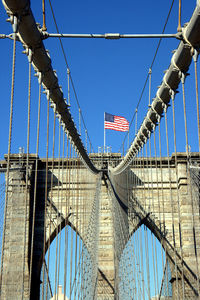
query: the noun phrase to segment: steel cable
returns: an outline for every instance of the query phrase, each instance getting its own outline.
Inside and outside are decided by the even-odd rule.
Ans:
[[[174,251],[175,253],[176,251],[175,256],[174,254],[175,265],[175,269],[176,285],[177,295],[178,299],[180,299],[178,281],[178,276],[177,261],[177,257],[176,253],[177,253],[176,244],[175,228],[174,213],[174,207],[172,195],[172,182],[170,165],[169,150],[169,145],[168,126],[168,122],[167,117],[166,106],[164,112],[165,119],[165,123],[166,139],[167,157],[167,163],[169,180],[170,198],[170,203],[172,211],[171,210],[172,218],[172,225],[171,223],[172,229],[172,235],[173,241],[172,239]]]
[[[28,253],[28,248],[26,244],[27,227],[27,223],[28,199],[28,194],[29,174],[29,157],[30,137],[30,119],[31,99],[31,57],[30,58],[29,56],[28,75],[28,106],[27,125],[27,145],[26,164],[26,170],[25,194],[26,192],[25,199],[25,207],[24,226],[24,244],[23,263],[23,268],[22,287],[22,292],[23,290],[22,296],[22,300],[24,299],[24,280],[26,264],[26,250]],[[30,51],[29,55],[31,56],[31,53]]]
[[[199,98],[198,85],[198,81],[197,66],[198,54],[197,50],[194,50],[193,58],[194,62],[195,74],[195,83],[196,99],[196,103],[197,115],[197,119],[198,133],[199,149],[199,153],[200,151],[200,124],[199,107]]]
[[[44,207],[44,227],[43,242],[42,261],[43,262],[45,261],[46,243],[46,223],[47,215],[46,217],[47,211],[47,206],[48,188],[48,166],[49,148],[49,111],[50,101],[49,96],[48,94],[47,101],[47,125],[46,144],[46,158],[45,177],[45,188]],[[43,266],[42,283],[42,300],[44,300],[44,283],[45,273],[45,269]]]
[[[176,176],[176,188],[177,194],[178,210],[179,228],[179,238],[181,257],[181,263],[182,269],[181,273],[182,287],[182,294],[183,300],[185,299],[184,273],[183,266],[183,257],[182,238],[182,231],[181,226],[182,226],[181,222],[180,203],[180,198],[178,186],[178,170],[177,155],[176,136],[176,132],[175,113],[174,96],[172,93],[172,104],[173,122],[173,127],[174,145],[175,164]]]
[[[196,278],[197,292],[198,296],[200,295],[200,291],[199,274],[199,270],[198,257],[196,245],[196,236],[195,223],[194,214],[195,216],[193,198],[191,184],[189,170],[188,164],[187,166],[187,180],[188,182],[187,187],[188,193],[190,196],[191,205],[192,215],[191,220],[192,218],[192,231],[194,246],[194,252],[196,264]],[[189,162],[189,151],[188,136],[187,123],[186,106],[185,87],[185,80],[186,74],[181,73],[182,91],[183,105],[184,115],[185,135],[186,149],[187,161],[187,165]]]
[[[63,44],[61,39],[59,36],[59,40],[63,55],[67,69],[68,71],[69,69],[68,73],[72,87],[74,93],[78,108],[80,108],[80,106],[78,98],[74,84],[71,74],[71,73],[67,59]],[[49,0],[49,2],[52,14],[56,29],[57,33],[59,33],[59,30],[55,16],[55,15],[51,1],[52,0]],[[87,130],[87,129],[82,113],[81,109],[80,112],[83,123],[85,130]],[[92,146],[91,140],[90,139],[88,135],[89,142],[91,143]],[[93,145],[92,147],[93,151],[94,151]]]
[[[47,270],[49,270],[50,262],[50,254],[51,250],[50,246],[51,240],[50,242],[51,238],[52,224],[52,211],[53,193],[53,186],[54,168],[55,150],[55,136],[56,118],[56,114],[54,110],[53,130],[53,134],[52,149],[52,166],[51,171],[50,188],[50,206],[49,221],[49,225],[48,232],[49,230],[48,245],[47,264]],[[47,300],[47,288],[46,290],[46,300]]]
[[[8,199],[8,183],[10,179],[9,178],[10,160],[11,144],[12,136],[13,116],[14,93],[15,80],[15,76],[16,56],[16,32],[14,32],[13,43],[13,49],[12,68],[12,72],[11,87],[11,91],[10,110],[9,131],[8,146],[7,168],[6,177],[6,183],[7,181],[6,187],[5,204],[4,209],[4,213],[3,232],[2,242],[1,261],[1,272],[0,291],[0,296],[1,294],[2,289],[3,273],[3,268],[4,254],[5,240],[6,220],[7,211]]]
[[[141,101],[147,84],[149,79],[150,73],[148,73],[147,77],[146,77],[144,85],[138,101],[136,108],[138,111],[139,106]],[[160,38],[154,55],[152,62],[149,69],[152,71],[153,66],[157,55],[159,50],[162,39],[163,38]],[[172,0],[172,1],[166,20],[162,31],[162,35],[164,33],[170,16],[175,0]],[[130,122],[130,128],[136,115],[136,110]],[[125,136],[122,144],[123,145],[127,137],[127,133]],[[119,148],[121,149],[122,146]]]
[[[32,224],[31,241],[31,245],[30,262],[30,266],[29,293],[29,299],[30,297],[32,281],[32,271],[33,265],[32,267],[33,261],[33,250],[34,244],[35,228],[35,224],[36,206],[36,196],[38,177],[38,162],[39,144],[40,125],[40,119],[41,113],[40,115],[41,107],[41,80],[39,80],[39,86],[38,105],[37,124],[37,128],[36,147],[36,157],[35,168],[34,173],[35,171],[34,186],[33,205],[33,211]]]

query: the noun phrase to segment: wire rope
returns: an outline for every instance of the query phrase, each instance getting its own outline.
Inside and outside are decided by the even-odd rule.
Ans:
[[[172,238],[174,254],[175,266],[175,270],[176,284],[177,296],[179,300],[180,298],[178,282],[178,273],[177,262],[177,258],[176,237],[175,230],[174,210],[174,206],[172,192],[172,181],[170,164],[169,151],[169,141],[168,128],[168,124],[166,106],[164,110],[165,122],[166,141],[167,155],[167,164],[169,180],[170,198],[171,211],[172,217],[172,225],[171,223],[172,229]]]
[[[161,208],[162,212],[163,228],[163,236],[165,237],[167,233],[166,230],[167,232],[166,228],[165,213],[166,205],[165,207],[164,188],[164,179],[163,181],[164,176],[163,173],[164,173],[163,169],[162,154],[162,147],[161,138],[161,134],[160,119],[159,121],[158,126],[159,132],[158,130],[159,140],[159,154],[160,168],[161,186],[161,194],[162,206]],[[167,294],[169,294],[168,276],[168,272],[167,275]],[[164,249],[166,258],[167,258],[167,252],[166,245],[164,245]]]
[[[195,72],[195,84],[196,98],[196,102],[197,118],[198,133],[199,149],[199,153],[200,151],[200,124],[199,107],[199,100],[198,83],[198,76],[197,67],[198,53],[196,49],[195,48],[193,56]]]
[[[13,43],[13,51],[12,66],[12,70],[11,89],[10,110],[9,129],[8,148],[7,166],[6,179],[6,187],[5,200],[4,213],[3,232],[2,242],[1,261],[1,272],[0,291],[0,296],[2,293],[3,271],[4,269],[4,254],[5,240],[6,220],[7,211],[8,205],[8,192],[9,194],[8,187],[8,182],[10,181],[9,177],[10,173],[10,161],[11,145],[12,137],[13,117],[13,111],[14,97],[15,77],[16,57],[16,32],[14,32]]]
[[[59,202],[60,206],[60,212],[62,212],[63,208],[63,174],[63,166],[64,154],[65,138],[65,134],[64,130],[61,130],[62,129],[61,124],[61,120],[60,122],[60,131],[62,131],[63,135],[62,133],[63,138],[62,140],[62,144],[60,147],[60,155],[62,155],[60,159],[59,157],[59,161],[60,162],[61,159],[61,175],[59,179],[61,180],[61,186],[60,184],[61,190],[59,194],[60,198]],[[61,245],[62,241],[61,236],[61,229],[62,231],[61,224],[61,220],[59,220],[59,250],[58,267],[58,274],[57,287],[59,286],[60,280],[60,269],[61,251]],[[60,134],[60,144],[61,142],[61,132]],[[62,145],[62,154],[61,151],[61,147]],[[57,300],[58,300],[58,293],[57,295]],[[60,167],[60,163],[59,163],[59,167]]]
[[[46,157],[45,176],[45,188],[44,207],[44,226],[43,243],[42,260],[43,264],[45,260],[46,242],[46,230],[47,208],[48,187],[48,171],[49,145],[49,112],[50,102],[49,95],[47,95],[47,124],[46,145]],[[43,265],[42,283],[42,300],[44,300],[44,294],[45,274],[45,269]]]
[[[45,0],[42,0],[42,9],[43,19],[43,23],[42,30],[45,31],[47,30],[46,26],[46,22],[45,7]]]
[[[35,227],[36,209],[36,196],[38,177],[38,162],[39,144],[40,125],[41,111],[41,75],[40,73],[39,82],[38,104],[37,123],[37,128],[36,147],[36,154],[35,171],[34,186],[33,205],[32,227],[31,238],[31,248],[30,259],[30,263],[29,290],[29,299],[30,297],[32,281],[33,257],[34,240],[35,232]]]
[[[68,62],[64,48],[61,38],[59,36],[59,40],[61,48],[65,62],[68,72],[70,80],[75,97],[78,107],[79,108],[80,108],[80,104],[78,98],[74,83],[72,77]],[[59,30],[55,15],[51,1],[52,0],[49,0],[49,2],[52,14],[56,29],[57,33],[59,33]],[[82,113],[81,109],[80,112],[80,113],[85,130],[87,130],[87,129]],[[91,143],[92,146],[91,140],[90,139],[88,135],[89,142]],[[93,146],[92,147],[94,150]]]
[[[185,299],[185,291],[184,276],[183,261],[183,257],[182,238],[182,226],[181,221],[180,202],[180,198],[178,186],[178,167],[177,156],[176,131],[175,112],[174,93],[172,93],[172,104],[173,122],[173,127],[174,145],[175,164],[176,178],[176,186],[177,196],[178,208],[179,230],[179,241],[180,245],[181,261],[182,270],[181,271],[182,289],[182,294],[183,300]]]
[[[54,171],[54,167],[55,161],[54,163],[55,157],[55,137],[56,119],[56,113],[54,110],[53,127],[53,132],[52,149],[52,166],[51,171],[50,188],[50,208],[49,222],[49,226],[48,231],[49,229],[48,246],[47,263],[47,269],[49,272],[50,264],[50,255],[51,251],[50,244],[50,238],[52,230],[52,211],[53,193],[53,183]],[[47,287],[46,290],[46,300],[47,300],[47,295],[48,297],[47,291]]]
[[[25,198],[25,206],[24,225],[24,244],[23,263],[23,267],[22,286],[22,292],[23,290],[22,296],[22,300],[24,299],[24,286],[26,263],[26,250],[28,253],[28,246],[26,245],[27,237],[27,221],[28,201],[28,196],[29,172],[29,157],[30,137],[30,120],[31,100],[31,57],[30,58],[29,56],[28,73],[28,105],[27,124],[27,145],[26,164],[26,174],[25,193],[26,193]],[[31,53],[30,51],[29,55],[31,56]]]
[[[151,139],[150,137],[148,141],[149,143],[149,147],[150,163],[150,174],[151,190],[151,204],[152,210],[153,212],[155,211],[154,202],[153,187],[153,183],[152,166],[152,158],[151,143]],[[155,295],[159,294],[158,293],[158,288],[156,283],[159,283],[157,282],[156,281],[156,273],[155,260],[154,253],[153,248],[154,250],[153,243],[153,236],[151,232],[151,234],[152,256],[153,268],[154,284]]]
[[[156,182],[157,198],[158,212],[158,216],[160,221],[159,222],[159,229],[162,234],[162,232],[163,228],[162,227],[161,210],[160,205],[160,192],[159,188],[158,173],[158,164],[157,157],[156,140],[156,133],[154,130],[154,146],[155,160],[156,176]],[[162,247],[164,248],[163,242],[163,238],[162,237],[160,241],[161,245],[161,251],[162,267],[164,273],[164,261]],[[157,274],[158,276],[158,271]],[[158,283],[158,278],[157,281]]]
[[[148,233],[146,228],[145,233],[145,239],[144,237],[145,242],[145,246],[146,262],[147,277],[148,287],[148,296],[150,300],[151,291],[150,280],[150,270],[149,261],[150,263],[149,256],[149,248]],[[147,144],[145,144],[146,161],[147,177],[147,191],[148,207],[148,211],[151,212],[151,207],[150,203],[151,201],[150,190],[149,181],[150,183],[149,174],[149,166],[148,168],[149,163],[148,152],[147,148]]]
[[[137,104],[136,107],[137,111],[139,107],[141,101],[147,84],[149,79],[150,73],[148,73],[145,80],[144,85]],[[158,44],[152,61],[149,69],[152,71],[154,63],[158,53],[162,39],[163,38],[160,38]],[[164,33],[170,16],[175,0],[172,0],[172,1],[166,20],[162,31],[162,35]],[[136,114],[136,111],[135,111],[132,118],[130,122],[129,128],[131,127]],[[127,133],[125,136],[122,144],[124,143],[127,137]],[[120,148],[121,149],[122,145]]]
[[[67,275],[68,257],[68,235],[69,229],[68,231],[69,225],[69,186],[69,146],[69,137],[67,133],[66,153],[67,160],[66,163],[66,189],[65,191],[66,195],[65,199],[66,203],[65,208],[66,212],[65,221],[65,244],[64,263],[64,300],[66,296],[67,282]]]
[[[60,222],[59,218],[60,200],[60,165],[61,147],[61,124],[59,119],[58,122],[58,162],[57,173],[58,171],[57,180],[57,208],[58,206],[56,217],[56,250],[55,269],[55,288],[56,300],[58,300],[58,284],[59,286],[58,277],[59,264],[60,256],[60,234],[59,230],[60,228],[59,226]],[[56,292],[57,290],[57,294]]]
[[[188,193],[190,197],[192,214],[191,220],[192,218],[192,231],[194,246],[194,251],[196,266],[196,280],[197,292],[198,296],[200,295],[200,291],[199,274],[199,267],[197,250],[196,243],[196,234],[195,223],[194,214],[195,216],[193,198],[191,184],[189,170],[188,172],[189,168],[187,164],[187,181],[188,181],[187,187]],[[185,87],[185,80],[186,74],[183,73],[181,74],[182,90],[183,105],[184,115],[185,135],[186,151],[187,159],[187,163],[188,165],[189,163],[189,153],[188,134],[187,122],[186,107]]]

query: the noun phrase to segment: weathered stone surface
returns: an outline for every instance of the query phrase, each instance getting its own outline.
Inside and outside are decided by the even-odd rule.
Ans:
[[[177,166],[178,178],[174,163],[174,157],[170,161],[170,172],[167,159],[162,158],[162,169],[160,163],[155,164],[155,160],[151,159],[151,164],[142,160],[131,166],[130,172],[118,178],[114,176],[111,180],[114,185],[114,189],[123,206],[128,208],[129,224],[126,220],[127,215],[124,209],[122,215],[131,235],[142,223],[149,227],[165,247],[171,262],[173,295],[174,300],[183,293],[182,273],[183,269],[185,299],[196,299],[198,267],[200,263],[200,235],[199,202],[193,195],[188,174],[186,156],[180,155]],[[39,300],[39,285],[43,246],[45,242],[47,248],[56,235],[68,222],[85,241],[87,236],[87,230],[91,213],[96,183],[96,178],[88,173],[82,165],[74,160],[67,160],[62,172],[58,171],[58,160],[52,167],[52,160],[48,161],[47,194],[45,190],[46,181],[45,160],[41,160],[38,175],[36,202],[36,216],[33,253],[33,267],[31,290],[31,299]],[[10,174],[11,183],[8,189],[8,194],[5,229],[5,244],[3,256],[3,267],[1,287],[1,300],[21,299],[22,289],[24,294],[24,300],[29,299],[30,272],[29,268],[30,260],[30,251],[33,211],[34,170],[31,174],[31,169],[35,162],[35,157],[31,156],[30,162],[30,176],[26,183],[24,169]],[[105,295],[110,299],[114,299],[116,292],[113,229],[113,218],[111,197],[106,184],[102,180],[100,203],[99,230],[99,245],[98,264],[99,272],[97,290],[98,300],[104,299]],[[19,157],[13,157],[13,164],[19,167]],[[46,219],[44,217],[45,200],[48,201]],[[178,275],[174,273],[174,263],[176,259]],[[44,222],[46,222],[46,233],[44,242]],[[175,239],[176,252],[173,248]],[[196,253],[194,247],[194,240],[196,244]],[[96,157],[97,164],[101,166]],[[50,218],[55,221],[50,223]]]

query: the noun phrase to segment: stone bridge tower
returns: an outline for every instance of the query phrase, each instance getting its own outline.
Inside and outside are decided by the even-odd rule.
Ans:
[[[1,299],[20,299],[22,288],[25,293],[24,299],[34,299],[39,299],[40,289],[40,276],[42,264],[43,246],[47,249],[57,234],[68,224],[78,231],[84,242],[85,234],[84,229],[90,220],[86,217],[82,217],[87,205],[86,198],[86,190],[94,191],[98,180],[100,180],[100,188],[98,232],[98,276],[97,299],[103,300],[105,291],[109,299],[118,299],[118,286],[116,282],[116,262],[113,237],[116,224],[113,218],[113,200],[118,203],[127,227],[126,233],[127,237],[134,233],[143,223],[156,235],[169,257],[172,274],[173,299],[177,299],[176,290],[179,285],[179,295],[181,295],[181,278],[184,277],[185,295],[186,299],[197,299],[198,289],[197,283],[200,245],[199,199],[194,197],[195,187],[192,187],[188,169],[188,163],[185,154],[179,153],[177,162],[178,172],[177,178],[174,155],[170,158],[170,165],[165,157],[160,161],[153,159],[140,160],[128,170],[122,174],[116,175],[112,172],[112,167],[116,165],[121,158],[116,153],[105,157],[92,156],[94,163],[102,168],[101,177],[88,175],[88,171],[79,160],[71,159],[64,161],[64,175],[60,176],[58,169],[59,161],[55,159],[53,163],[54,167],[52,172],[52,160],[38,159],[33,155],[29,155],[29,168],[27,177],[25,167],[26,155],[20,157],[18,154],[11,156],[11,166],[9,180],[7,205],[5,219],[5,229],[1,281]],[[51,218],[57,220],[49,231],[44,232],[44,223],[50,222],[48,211],[51,207]],[[34,196],[35,174],[36,159],[38,161],[37,192]],[[34,237],[33,248],[31,249],[32,227],[34,225]],[[63,195],[62,202],[58,202],[58,192]],[[72,213],[75,209],[75,204],[79,211],[78,215]],[[199,162],[199,156],[194,154],[193,159]],[[31,250],[34,253],[32,263],[30,259]],[[6,168],[6,160],[0,163]],[[34,266],[30,275],[30,263]],[[191,202],[191,197],[197,200]],[[78,168],[80,172],[76,178]],[[36,202],[34,211],[34,197]],[[33,224],[34,212],[36,216]],[[33,277],[30,285],[30,276]],[[108,162],[110,166],[107,172]],[[66,201],[68,201],[68,205],[66,209]],[[59,213],[59,218],[55,218]],[[194,238],[196,243],[194,248]]]

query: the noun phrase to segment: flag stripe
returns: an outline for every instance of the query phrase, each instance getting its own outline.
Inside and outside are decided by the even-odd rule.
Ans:
[[[129,123],[124,117],[111,115],[112,114],[105,113],[104,128],[107,129],[113,129],[111,130],[121,131],[126,132],[124,131],[129,131]]]

